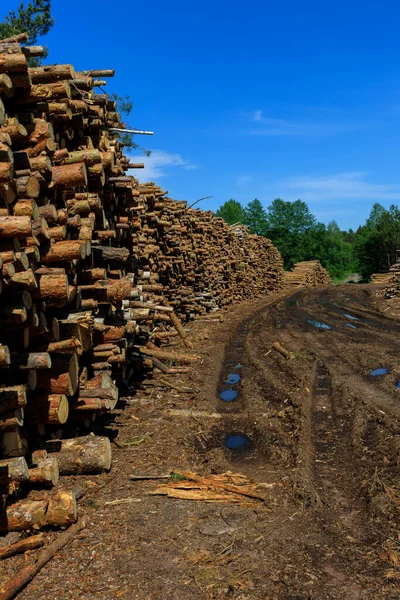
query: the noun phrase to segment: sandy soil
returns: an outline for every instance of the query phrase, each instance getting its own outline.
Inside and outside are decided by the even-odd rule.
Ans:
[[[113,445],[113,468],[109,474],[88,477],[62,478],[62,486],[79,483],[86,491],[78,510],[87,517],[90,525],[43,569],[18,597],[22,600],[98,599],[183,600],[199,599],[276,600],[363,600],[400,598],[400,481],[400,389],[395,388],[400,376],[400,327],[396,307],[376,298],[372,287],[345,285],[316,290],[303,290],[289,297],[271,297],[245,304],[226,314],[223,322],[202,320],[191,325],[194,351],[202,357],[187,373],[167,377],[173,384],[192,388],[194,393],[183,393],[172,389],[147,386],[122,401],[113,418],[98,426],[98,433],[106,433],[117,443]],[[159,481],[130,481],[129,474],[164,474],[176,469],[186,469],[202,474],[230,471],[242,473],[265,485],[265,501],[246,506],[188,501],[150,495]],[[36,550],[27,556],[8,559],[0,565],[2,580],[36,557]],[[245,435],[252,446],[241,452],[225,449],[226,437],[233,433]],[[219,392],[225,389],[234,389],[239,393],[234,402],[221,402]],[[270,348],[275,340],[295,355],[291,361]],[[105,502],[130,497],[140,501],[108,507]],[[233,373],[240,374],[239,384],[226,385],[226,377]],[[386,367],[387,375],[371,376],[370,371]],[[175,410],[186,411],[186,416],[170,415]],[[50,541],[58,532],[48,532]],[[317,320],[319,327],[307,321]]]

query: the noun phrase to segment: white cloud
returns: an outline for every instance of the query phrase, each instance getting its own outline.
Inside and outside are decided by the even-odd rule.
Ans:
[[[249,183],[253,180],[253,177],[249,175],[241,175],[236,178],[236,184],[237,186],[241,186],[245,185]]]
[[[264,116],[262,110],[258,109],[245,116],[252,122],[256,124],[254,128],[248,130],[246,134],[258,136],[323,136],[353,131],[357,129],[364,128],[365,124],[350,122],[333,122],[279,119]]]
[[[316,177],[308,176],[292,177],[279,183],[289,192],[294,193],[296,197],[309,202],[357,200],[370,200],[380,202],[396,202],[400,200],[400,183],[391,184],[375,183],[366,181],[366,172],[357,171],[355,172],[347,172],[324,176]]]
[[[180,167],[186,170],[196,169],[198,166],[185,159],[179,154],[175,154],[169,153],[163,150],[153,150],[150,156],[143,155],[130,157],[132,162],[139,162],[144,163],[145,167],[139,171],[140,170],[130,170],[129,173],[134,175],[142,181],[151,181],[156,180],[169,174],[167,171],[175,167]]]

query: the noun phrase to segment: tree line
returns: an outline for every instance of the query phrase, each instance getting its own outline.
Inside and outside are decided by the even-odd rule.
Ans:
[[[216,215],[222,218],[230,225],[240,223],[249,227],[250,232],[269,238],[279,250],[283,258],[285,269],[290,269],[295,263],[305,260],[318,259],[336,282],[345,279],[350,273],[359,273],[364,281],[368,281],[372,273],[387,271],[396,261],[397,249],[400,249],[400,209],[395,204],[386,209],[379,203],[374,204],[367,221],[354,232],[351,228],[347,231],[341,230],[334,220],[326,225],[317,221],[305,202],[298,200],[291,202],[276,198],[266,210],[256,197],[245,206],[233,199],[228,200],[216,211]]]

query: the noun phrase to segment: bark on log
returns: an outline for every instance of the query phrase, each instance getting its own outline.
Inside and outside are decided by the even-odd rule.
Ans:
[[[51,494],[46,493],[43,499],[39,500],[22,500],[9,505],[4,513],[0,515],[0,531],[28,531],[40,529],[44,527],[53,526],[63,527],[75,522],[77,517],[77,510],[75,494],[73,492],[65,490],[59,490]]]
[[[26,389],[25,385],[16,385],[14,386],[0,388],[0,414],[18,408],[22,408],[26,406],[27,402]]]
[[[62,307],[68,302],[69,290],[69,284],[67,274],[52,274],[46,274],[41,276],[39,284],[40,298],[49,306],[58,307]]]
[[[30,401],[26,413],[26,420],[29,422],[39,423],[44,424],[57,425],[66,423],[69,413],[69,405],[67,397],[63,394],[53,394],[41,396],[35,394]]]
[[[63,188],[71,188],[81,186],[87,186],[88,181],[87,176],[87,170],[84,162],[80,162],[61,166],[54,166],[52,169],[52,181],[54,185]]]
[[[35,466],[29,469],[28,475],[30,483],[37,484],[41,484],[54,486],[57,484],[59,477],[59,471],[58,462],[56,457],[51,457],[40,460],[35,465]]]
[[[67,396],[72,396],[76,391],[78,384],[78,373],[79,369],[78,360],[75,354],[74,355],[54,358],[52,362],[52,367],[51,371],[38,371],[37,388],[42,389],[52,394],[64,394]]]
[[[9,216],[7,217],[0,217],[0,239],[20,238],[24,238],[32,235],[32,221],[30,217],[26,216]]]
[[[98,473],[108,471],[111,466],[111,445],[108,438],[89,435],[90,436],[64,440],[52,440],[46,443],[46,449],[50,452],[54,451],[58,460],[60,475],[68,475],[84,473]]]
[[[47,370],[51,368],[52,364],[50,355],[46,352],[33,352],[29,353],[11,353],[10,369],[24,369],[43,370]]]
[[[50,246],[50,247],[46,253],[42,255],[41,259],[43,263],[47,264],[53,262],[60,262],[83,259],[86,255],[86,248],[84,242],[77,240],[72,240],[70,241],[63,241],[57,242]]]
[[[24,457],[16,457],[12,458],[0,460],[0,485],[4,485],[13,482],[18,483],[22,483],[29,480],[29,474],[28,467],[26,461]]]

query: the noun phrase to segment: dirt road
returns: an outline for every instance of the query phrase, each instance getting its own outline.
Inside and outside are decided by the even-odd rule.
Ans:
[[[125,407],[105,429],[117,441],[111,474],[78,480],[87,490],[79,509],[89,517],[89,527],[48,565],[20,596],[21,600],[115,598],[150,600],[234,599],[247,600],[371,600],[400,598],[400,388],[400,322],[384,315],[369,286],[346,286],[317,290],[305,290],[288,297],[266,299],[243,305],[228,315],[224,322],[204,321],[194,324],[195,351],[203,357],[187,374],[176,375],[175,384],[196,389],[194,395],[163,388],[148,388],[125,400]],[[176,468],[203,473],[240,472],[264,484],[265,501],[246,506],[187,501],[150,495],[158,481],[130,482],[130,473],[164,473]],[[21,566],[23,557],[6,560],[0,567],[2,577]],[[289,361],[270,347],[277,340],[295,356]],[[141,501],[113,506],[104,503],[127,496]],[[237,392],[233,401],[222,401],[218,395],[224,391]],[[226,449],[242,442],[243,448]]]

